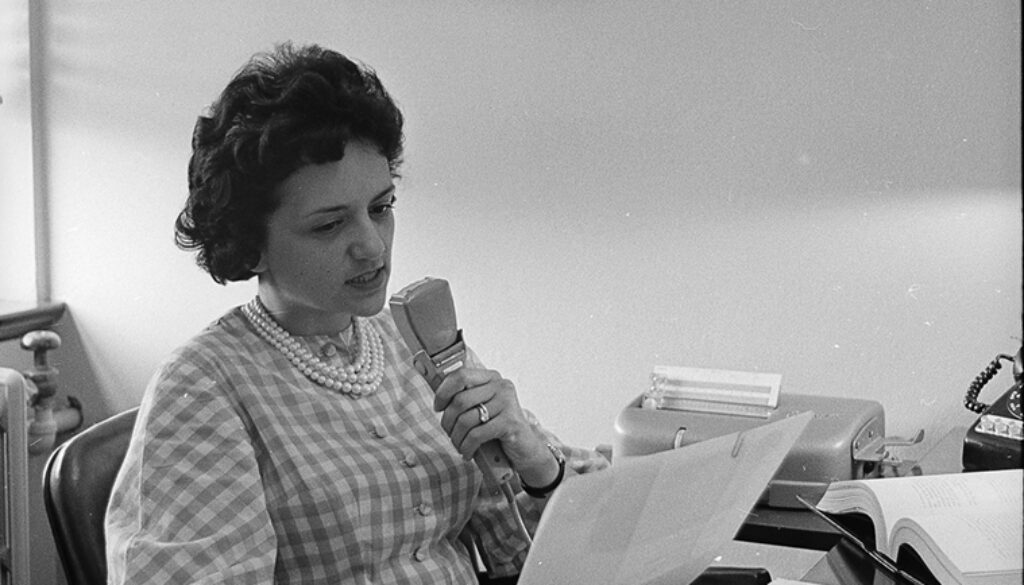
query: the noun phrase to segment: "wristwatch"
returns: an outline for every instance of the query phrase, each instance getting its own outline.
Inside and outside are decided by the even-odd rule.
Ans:
[[[559,466],[558,472],[554,480],[546,486],[538,487],[534,487],[529,485],[520,478],[520,483],[523,491],[532,497],[537,498],[545,498],[557,488],[563,480],[565,472],[565,457],[562,451],[556,446],[549,442],[545,445],[555,458]]]

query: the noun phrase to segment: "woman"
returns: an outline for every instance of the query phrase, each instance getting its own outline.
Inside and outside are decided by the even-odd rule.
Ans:
[[[385,306],[394,229],[395,181],[402,154],[402,116],[374,73],[327,49],[284,46],[250,60],[196,125],[189,171],[190,197],[175,226],[179,246],[197,251],[197,261],[219,283],[258,278],[258,294],[249,304],[233,309],[179,349],[161,366],[144,395],[130,448],[115,485],[106,517],[108,569],[111,583],[476,583],[474,561],[460,537],[470,536],[493,576],[517,574],[530,544],[514,512],[534,526],[547,498],[566,474],[606,466],[597,454],[562,446],[519,406],[513,385],[494,371],[468,366],[448,375],[435,394],[412,366],[412,357]],[[483,441],[498,440],[516,473],[514,506],[498,491],[484,486],[471,458]]]

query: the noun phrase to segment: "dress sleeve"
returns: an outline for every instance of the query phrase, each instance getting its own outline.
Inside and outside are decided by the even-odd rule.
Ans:
[[[518,574],[521,570],[529,549],[529,542],[521,535],[509,504],[500,490],[485,485],[481,488],[476,508],[468,526],[491,576],[502,577]],[[565,479],[575,475],[603,470],[611,464],[596,451],[570,446],[563,443],[552,433],[542,427],[531,412],[524,410],[527,419],[542,439],[560,448],[566,457]],[[523,492],[517,479],[513,479],[516,503],[521,513],[523,520],[531,534],[535,531],[548,498],[534,498]]]
[[[216,383],[207,377],[181,367],[157,378],[144,399],[129,450],[113,489],[105,521],[109,583],[114,585],[151,583],[170,584],[224,584],[269,585],[273,583],[277,543],[266,506],[255,452],[243,422],[228,400],[216,390]]]

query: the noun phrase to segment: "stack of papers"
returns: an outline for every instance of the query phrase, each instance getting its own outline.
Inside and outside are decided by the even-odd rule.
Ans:
[[[618,461],[608,470],[569,478],[559,487],[546,507],[518,583],[522,585],[546,585],[556,583],[596,583],[610,585],[651,585],[688,583],[700,575],[734,537],[773,475],[814,414],[806,412],[780,421],[668,451]]]

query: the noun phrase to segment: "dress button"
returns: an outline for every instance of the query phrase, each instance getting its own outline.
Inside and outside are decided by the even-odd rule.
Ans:
[[[417,548],[414,552],[413,556],[416,561],[422,562],[426,560],[428,555],[427,556],[427,551],[425,547],[422,546]]]
[[[432,512],[432,506],[427,503],[421,503],[417,508],[417,510],[421,516],[429,516]]]
[[[388,434],[387,429],[383,423],[379,422],[373,422],[372,430],[372,434],[377,438],[385,438]]]
[[[404,456],[402,462],[405,466],[410,468],[414,467],[418,465],[418,459],[414,451],[408,449],[404,452]]]
[[[331,343],[327,343],[322,346],[321,351],[321,355],[324,357],[334,357],[337,353],[337,349],[335,345]]]

